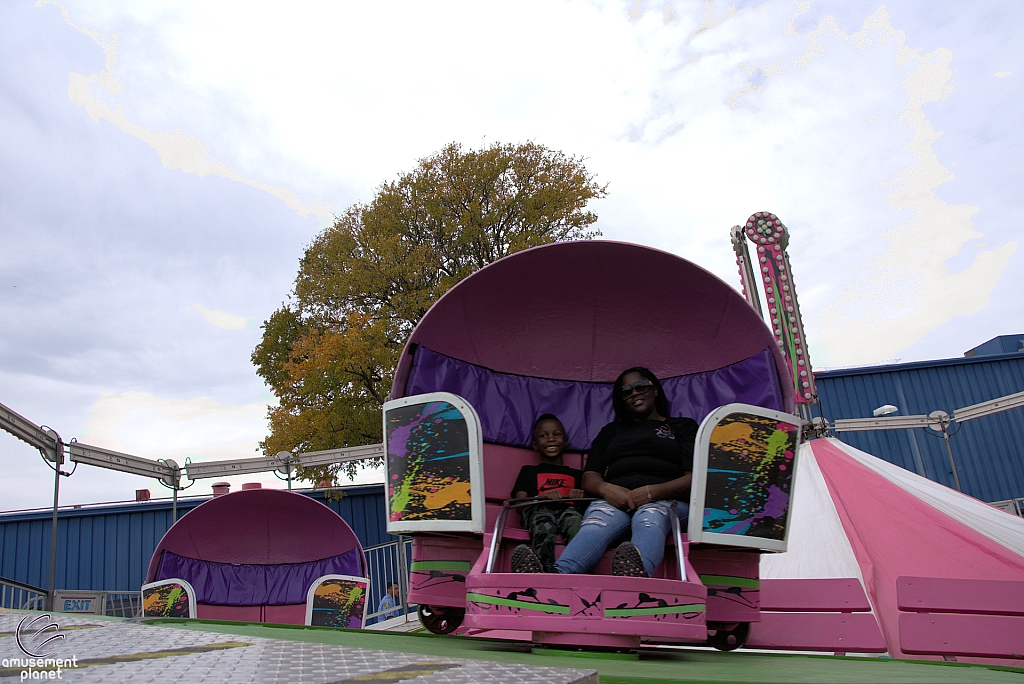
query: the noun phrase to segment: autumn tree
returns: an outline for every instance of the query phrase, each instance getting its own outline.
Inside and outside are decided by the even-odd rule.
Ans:
[[[495,144],[483,150],[466,150],[454,143],[420,161],[412,171],[380,186],[369,203],[352,205],[307,247],[289,300],[263,324],[264,337],[251,356],[257,370],[280,401],[268,411],[271,433],[260,445],[268,455],[284,450],[311,451],[374,443],[382,440],[381,408],[391,389],[393,372],[406,339],[432,303],[462,278],[502,257],[527,248],[556,241],[587,239],[599,234],[590,228],[598,217],[586,208],[588,201],[607,194],[579,159],[537,144]],[[337,468],[306,471],[299,476],[311,480],[335,473]],[[356,467],[349,463],[345,470],[351,477]]]

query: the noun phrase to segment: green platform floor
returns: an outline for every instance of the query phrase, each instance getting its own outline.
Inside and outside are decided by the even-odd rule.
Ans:
[[[190,620],[146,620],[144,624],[157,625],[239,636],[335,645],[421,655],[537,667],[597,670],[601,682],[631,684],[671,682],[708,682],[767,683],[798,682],[849,683],[871,682],[888,683],[1001,683],[1024,684],[1024,669],[937,661],[911,661],[886,658],[838,657],[738,652],[724,653],[701,649],[644,650],[638,657],[603,657],[599,654],[554,651],[537,653],[507,641],[413,633],[397,633]]]

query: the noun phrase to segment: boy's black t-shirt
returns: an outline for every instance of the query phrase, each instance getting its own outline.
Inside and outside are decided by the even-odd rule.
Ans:
[[[514,498],[517,492],[526,492],[528,497],[540,496],[551,490],[558,490],[563,498],[569,498],[571,489],[581,489],[582,471],[566,466],[542,463],[537,465],[527,465],[522,467],[510,495]]]
[[[692,469],[694,445],[698,426],[691,418],[669,418],[665,421],[649,420],[633,422],[615,421],[605,426],[593,441],[585,470],[599,472],[607,482],[633,490],[646,485],[659,484],[681,477]]]

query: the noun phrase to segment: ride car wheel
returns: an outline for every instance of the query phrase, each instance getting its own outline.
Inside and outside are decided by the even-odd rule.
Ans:
[[[708,625],[708,645],[722,651],[729,651],[737,649],[744,645],[749,635],[749,631],[750,627],[749,623],[745,623],[715,624],[713,623]]]
[[[420,605],[418,611],[420,622],[431,633],[442,635],[450,634],[461,625],[465,614],[465,609],[443,606],[436,607],[427,605]]]

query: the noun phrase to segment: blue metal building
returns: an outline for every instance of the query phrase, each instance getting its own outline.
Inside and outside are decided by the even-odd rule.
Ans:
[[[956,409],[1024,391],[1024,353],[1001,353],[1002,347],[993,348],[994,354],[981,344],[970,357],[820,372],[815,375],[820,402],[812,412],[829,420],[872,417],[874,409],[889,404],[899,407],[899,415],[921,415],[940,409],[950,414]],[[1024,497],[1024,408],[1018,408],[951,426],[950,444],[964,493],[989,502]],[[954,479],[941,433],[925,429],[843,433],[837,436],[850,445],[945,485],[954,487]]]
[[[172,523],[172,506],[169,499],[149,502],[116,504],[59,509],[55,587],[61,589],[107,591],[139,591],[154,549]],[[0,577],[36,587],[46,587],[49,582],[49,568],[52,509],[28,512],[0,514]],[[325,500],[325,490],[298,491],[330,507],[350,525],[365,548],[397,539],[386,533],[383,485],[368,485],[328,490],[332,496]],[[179,499],[178,512],[179,518],[211,497]]]

